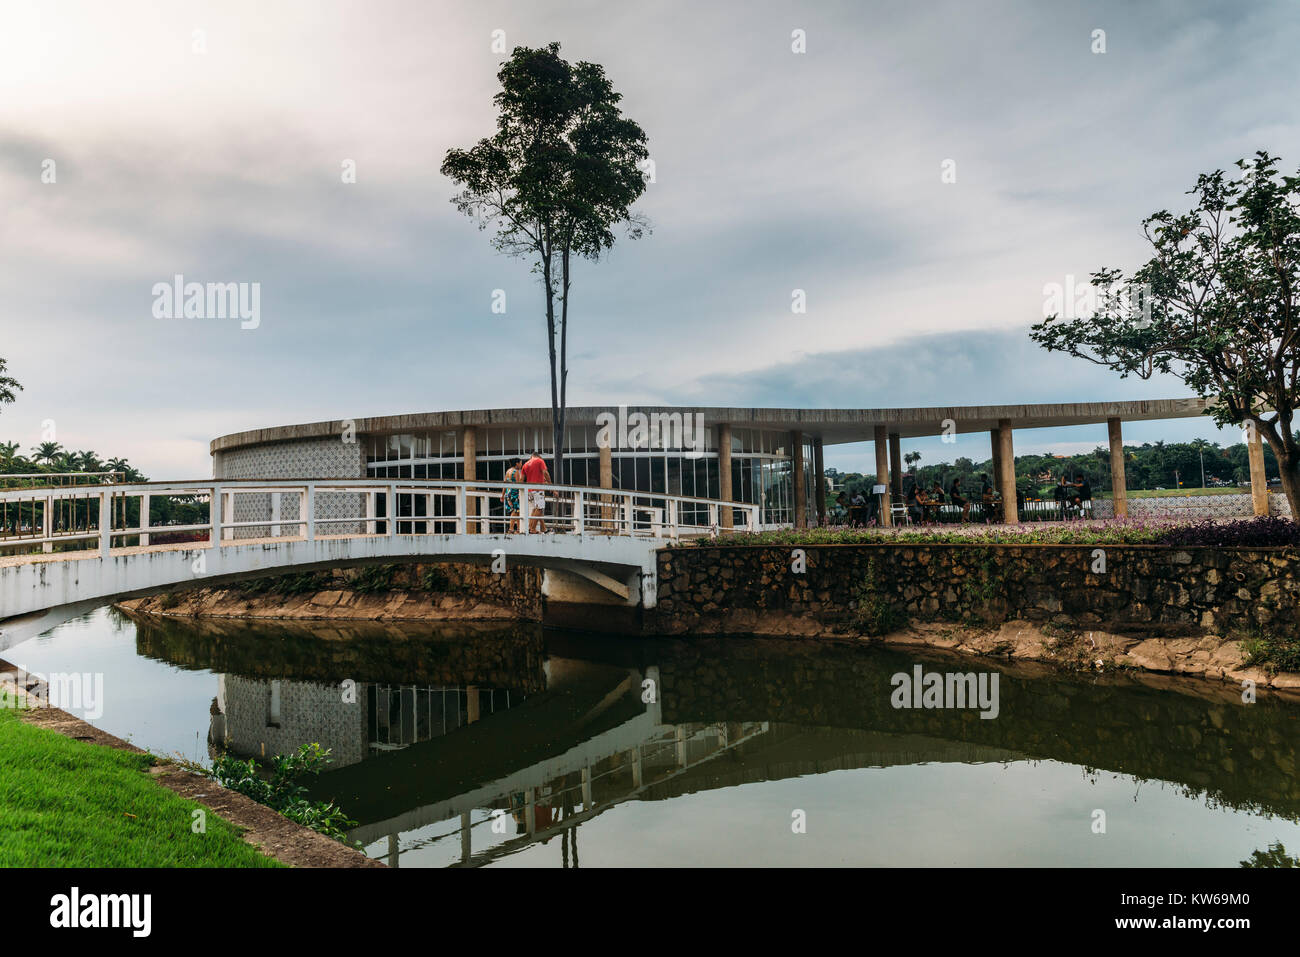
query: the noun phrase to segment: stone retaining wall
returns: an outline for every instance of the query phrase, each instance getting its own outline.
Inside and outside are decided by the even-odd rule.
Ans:
[[[713,546],[666,549],[658,555],[658,605],[650,615],[652,629],[662,634],[864,633],[862,621],[887,606],[892,621],[1001,622],[1014,619],[1043,623],[1066,618],[1071,625],[1130,634],[1190,635],[1262,632],[1296,637],[1300,618],[1300,553],[1293,549],[1183,548],[1138,545],[1104,546],[935,544],[882,544],[803,546]],[[806,570],[798,571],[800,552]]]

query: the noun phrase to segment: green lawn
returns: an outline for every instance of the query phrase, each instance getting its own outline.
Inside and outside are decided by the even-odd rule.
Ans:
[[[1248,488],[1231,487],[1225,488],[1190,488],[1184,487],[1183,489],[1147,490],[1128,490],[1127,494],[1130,499],[1143,498],[1177,497],[1239,494],[1249,496],[1252,491]],[[1096,493],[1094,497],[1108,499],[1112,498],[1112,492],[1108,490],[1104,492]]]
[[[282,866],[243,841],[236,829],[209,810],[206,814],[206,833],[192,833],[193,811],[201,806],[176,795],[151,779],[146,770],[153,762],[153,757],[79,742],[52,731],[24,724],[12,708],[0,708],[0,866],[171,867],[263,867]]]

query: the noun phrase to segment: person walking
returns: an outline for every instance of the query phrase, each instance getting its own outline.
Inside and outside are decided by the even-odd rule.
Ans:
[[[541,488],[532,487],[551,483],[549,470],[544,460],[536,450],[528,461],[523,464],[522,471],[526,488],[526,506],[528,511],[529,533],[545,532],[545,524],[542,516],[545,509],[545,496]]]
[[[509,532],[518,532],[520,511],[519,489],[508,488],[503,491],[501,498],[506,515],[510,518]],[[524,480],[523,466],[524,462],[523,457],[516,457],[503,478],[506,483],[521,484]]]

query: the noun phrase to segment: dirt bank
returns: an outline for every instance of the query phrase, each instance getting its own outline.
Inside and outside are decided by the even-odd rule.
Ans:
[[[1048,663],[1063,669],[1103,672],[1125,670],[1226,681],[1239,685],[1246,680],[1253,681],[1258,689],[1268,688],[1300,700],[1300,674],[1289,672],[1269,673],[1261,667],[1247,667],[1240,641],[1211,635],[1176,637],[1122,635],[1103,631],[1080,630],[1014,619],[997,626],[983,627],[931,623],[919,624],[886,635],[880,640],[892,646],[922,646],[966,655]]]

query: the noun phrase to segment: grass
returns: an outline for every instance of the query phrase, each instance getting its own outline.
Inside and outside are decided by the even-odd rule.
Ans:
[[[1232,487],[1216,488],[1185,487],[1181,489],[1149,490],[1137,490],[1129,489],[1126,496],[1130,499],[1148,498],[1191,497],[1240,494],[1245,495],[1251,495],[1251,488]],[[1110,490],[1094,494],[1095,498],[1111,499],[1113,494]]]
[[[1267,673],[1274,674],[1279,671],[1290,672],[1300,671],[1300,641],[1288,635],[1269,634],[1256,627],[1247,632],[1240,643],[1245,656],[1245,666],[1261,666]]]
[[[193,811],[201,806],[176,795],[150,778],[147,770],[154,762],[154,757],[71,740],[55,732],[23,723],[13,708],[0,709],[0,867],[270,867],[283,866],[244,842],[236,828],[206,809],[206,833],[192,833]]]
[[[908,528],[851,528],[844,526],[817,527],[804,529],[777,529],[755,533],[737,532],[720,534],[717,538],[703,538],[684,540],[674,546],[682,548],[746,545],[779,546],[882,543],[907,544],[964,543],[969,544],[1148,544],[1157,542],[1171,527],[1167,524],[1112,519],[1058,524],[1030,523],[1007,525],[957,524]]]

